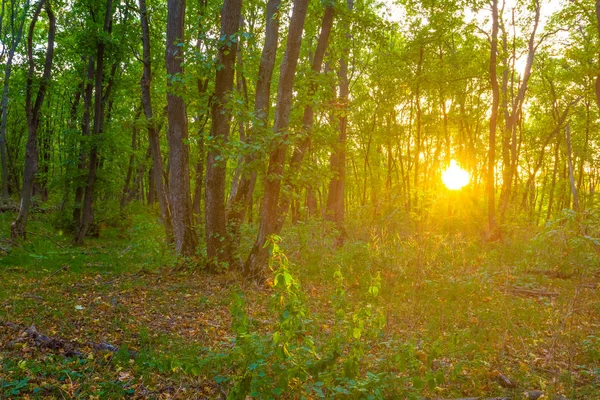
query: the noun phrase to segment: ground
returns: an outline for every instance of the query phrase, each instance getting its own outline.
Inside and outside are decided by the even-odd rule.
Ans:
[[[7,235],[12,214],[4,212],[0,218],[0,398],[236,398],[236,393],[265,397],[419,398],[442,399],[503,396],[518,399],[544,394],[545,398],[600,399],[600,278],[596,248],[561,230],[567,239],[556,242],[556,229],[534,236],[532,232],[516,232],[494,244],[457,230],[434,233],[421,230],[419,235],[401,227],[354,232],[342,247],[337,247],[336,233],[323,223],[302,223],[287,230],[279,245],[290,261],[272,263],[274,271],[265,283],[248,283],[233,272],[214,274],[203,271],[200,259],[177,260],[163,242],[161,227],[154,216],[143,214],[123,222],[101,227],[100,238],[88,238],[84,247],[74,247],[49,214],[34,213],[28,229],[30,238],[23,244],[10,243]],[[53,341],[51,346],[35,334]]]

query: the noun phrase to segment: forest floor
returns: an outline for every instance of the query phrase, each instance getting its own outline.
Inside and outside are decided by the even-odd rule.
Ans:
[[[161,227],[150,215],[135,216],[129,225],[103,228],[100,238],[88,238],[84,247],[71,247],[70,237],[54,227],[46,214],[34,214],[29,226],[29,239],[23,244],[10,243],[7,235],[13,214],[0,214],[0,398],[226,398],[247,385],[253,386],[246,391],[258,397],[306,397],[450,399],[473,397],[600,399],[600,274],[596,268],[598,252],[569,239],[565,248],[556,245],[554,236],[536,242],[522,232],[500,243],[487,243],[457,232],[404,234],[387,229],[351,238],[339,249],[331,229],[319,223],[304,223],[287,230],[280,247],[290,260],[289,272],[302,286],[298,299],[304,320],[298,344],[310,336],[309,351],[301,353],[301,346],[283,348],[290,360],[318,360],[287,381],[282,390],[272,346],[281,348],[272,332],[287,332],[281,322],[289,316],[281,311],[283,302],[296,298],[267,281],[265,285],[246,283],[234,273],[208,274],[193,260],[178,262],[163,244]],[[335,347],[330,364],[326,366],[328,350]]]

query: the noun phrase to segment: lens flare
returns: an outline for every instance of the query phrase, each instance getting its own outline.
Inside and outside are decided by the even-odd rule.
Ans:
[[[470,174],[466,171],[458,166],[455,160],[451,160],[450,165],[442,174],[442,181],[447,188],[451,190],[458,190],[462,188],[468,184],[470,179]]]

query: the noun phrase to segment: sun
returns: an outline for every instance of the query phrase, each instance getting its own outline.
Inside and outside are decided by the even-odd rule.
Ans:
[[[450,165],[442,174],[442,180],[444,184],[448,189],[453,190],[458,190],[462,188],[468,184],[470,179],[470,174],[466,171],[458,166],[455,160],[451,160]]]

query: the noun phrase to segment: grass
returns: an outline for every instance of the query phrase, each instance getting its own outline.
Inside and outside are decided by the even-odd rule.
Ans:
[[[49,215],[35,214],[28,228],[33,233],[24,245],[11,247],[6,241],[12,214],[0,214],[0,243],[5,248],[0,256],[0,321],[29,326],[34,324],[39,332],[78,343],[88,358],[67,358],[59,351],[39,347],[12,328],[0,325],[0,398],[216,398],[229,396],[249,382],[261,397],[291,397],[394,398],[448,398],[507,395],[518,400],[526,390],[543,390],[547,396],[562,395],[569,399],[600,399],[600,312],[598,254],[593,246],[562,224],[534,236],[521,230],[501,243],[487,243],[452,229],[414,235],[408,230],[356,230],[342,248],[335,248],[335,231],[319,222],[302,223],[287,230],[280,246],[290,259],[289,274],[302,285],[299,294],[290,289],[246,284],[233,272],[209,275],[194,262],[177,262],[162,239],[162,230],[153,217],[144,213],[121,225],[104,227],[100,238],[87,240],[84,247],[71,247],[68,236],[53,227]],[[273,332],[290,333],[284,324],[290,317],[285,310],[294,310],[303,330],[298,339],[289,339],[290,358],[275,356]],[[276,365],[303,361],[307,367],[281,385]],[[121,347],[117,354],[94,351],[87,343],[107,342]],[[340,354],[323,367],[334,347]],[[385,324],[379,325],[378,315],[385,316]]]

